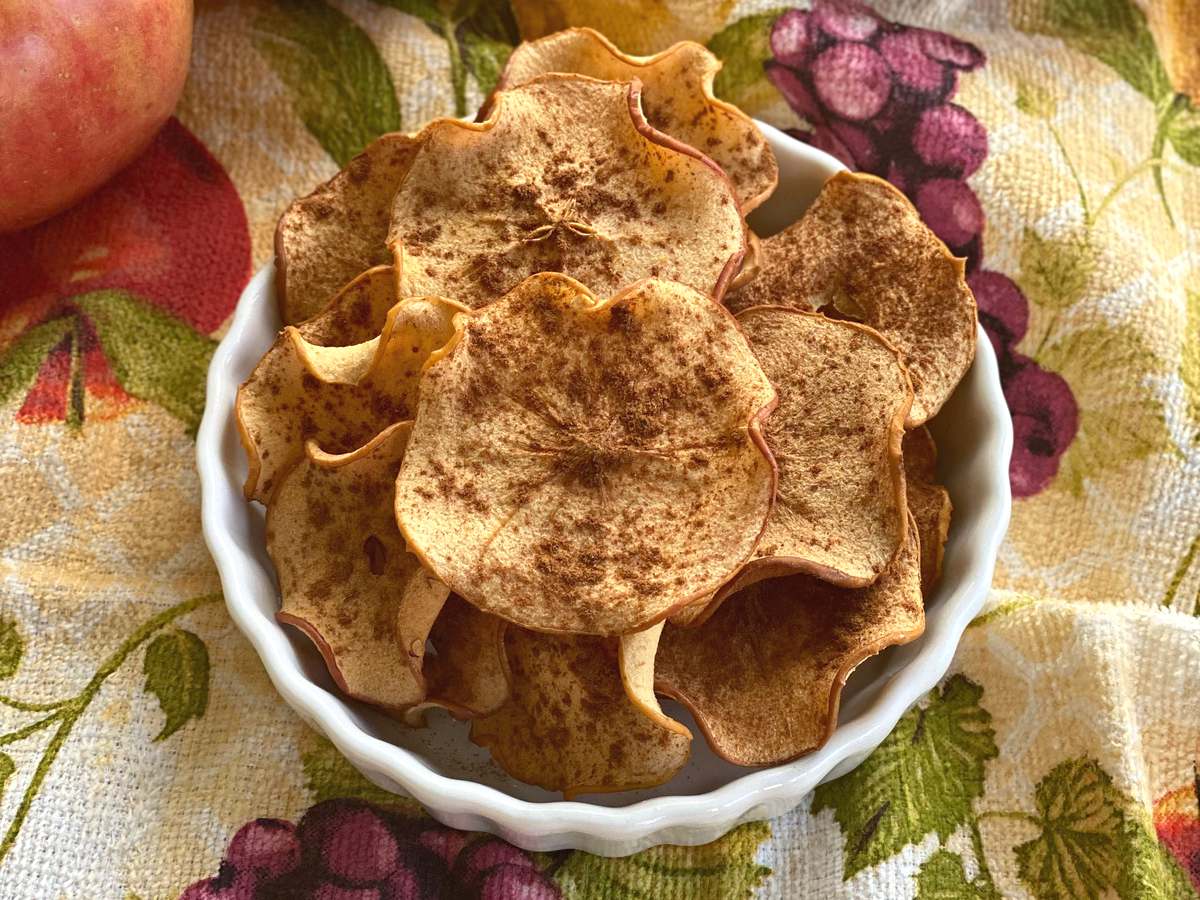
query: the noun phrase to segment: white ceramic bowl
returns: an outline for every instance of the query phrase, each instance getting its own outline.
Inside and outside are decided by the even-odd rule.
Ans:
[[[570,802],[505,776],[467,737],[467,726],[435,713],[427,730],[409,730],[363,705],[339,696],[308,638],[275,622],[278,594],[272,566],[265,551],[262,509],[243,500],[241,489],[247,470],[233,415],[236,390],[274,338],[278,327],[272,265],[256,274],[242,295],[229,332],[215,353],[208,377],[206,411],[198,434],[197,453],[202,486],[203,530],[221,577],[229,613],[254,646],[278,691],[306,722],[326,735],[372,783],[416,798],[438,820],[456,828],[492,832],[530,851],[573,848],[610,856],[626,855],[659,843],[698,844],[714,840],[741,822],[770,818],[791,809],[818,784],[853,769],[885,738],[906,710],[934,686],[948,668],[965,627],[979,611],[988,593],[998,548],[1008,524],[1011,502],[1007,473],[1013,435],[990,342],[980,329],[974,365],[931,427],[942,451],[938,470],[953,499],[954,513],[940,586],[927,603],[927,628],[918,641],[887,651],[861,666],[847,684],[835,733],[823,748],[791,763],[764,769],[737,768],[712,755],[687,712],[668,701],[667,710],[697,734],[690,763],[672,782],[655,789],[603,795]],[[780,164],[780,184],[772,199],[751,217],[759,233],[771,233],[799,217],[840,163],[762,123]]]

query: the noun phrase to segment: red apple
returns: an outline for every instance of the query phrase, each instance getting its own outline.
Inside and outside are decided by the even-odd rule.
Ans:
[[[192,0],[0,0],[0,233],[28,227],[68,207],[102,184],[137,156],[170,115],[180,95],[187,72],[191,44]]]

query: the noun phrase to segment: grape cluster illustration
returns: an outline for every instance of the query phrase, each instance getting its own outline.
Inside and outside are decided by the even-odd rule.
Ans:
[[[360,800],[327,800],[310,808],[296,825],[282,819],[260,818],[245,824],[232,838],[216,876],[191,884],[179,900],[386,900],[440,900],[444,898],[560,900],[558,887],[539,871],[531,855],[497,838],[472,836],[425,820],[413,820]]]
[[[967,179],[978,170],[988,154],[987,130],[969,110],[953,102],[960,75],[985,65],[985,54],[972,44],[941,32],[890,22],[857,0],[816,0],[810,10],[788,10],[775,21],[769,40],[773,59],[766,63],[766,74],[809,128],[790,133],[840,159],[848,168],[885,177],[908,196],[929,226],[955,254],[966,258],[970,284],[978,300],[980,320],[998,355],[1002,385],[1013,417],[1015,444],[1009,475],[1015,497],[1031,496],[1046,488],[1057,474],[1060,458],[1074,439],[1079,423],[1078,409],[1067,381],[1016,350],[1030,318],[1027,298],[1009,277],[982,268],[984,212]]]

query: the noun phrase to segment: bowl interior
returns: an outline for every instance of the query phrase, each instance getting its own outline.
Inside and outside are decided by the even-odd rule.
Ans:
[[[917,660],[922,673],[905,672],[928,688],[946,669],[964,626],[977,610],[989,584],[996,545],[1007,520],[1007,496],[997,496],[1007,470],[1006,418],[990,345],[981,330],[976,363],[944,409],[930,424],[940,448],[939,474],[949,490],[956,510],[945,554],[943,582],[927,601],[927,629],[921,640],[888,650],[859,667],[843,693],[838,732],[823,750],[776,769],[782,783],[814,770],[827,779],[852,768],[894,725],[897,706],[887,687]],[[232,388],[225,388],[224,409],[209,408],[199,448],[202,475],[217,482],[205,489],[205,530],[221,571],[231,612],[257,646],[278,689],[312,723],[294,678],[297,672],[328,696],[320,701],[336,704],[364,734],[405,749],[430,772],[491,787],[512,798],[542,803],[562,801],[560,796],[512,779],[491,763],[488,753],[468,741],[468,726],[440,713],[431,713],[427,729],[409,730],[367,706],[340,697],[317,651],[301,632],[274,623],[278,599],[273,569],[265,550],[263,509],[241,500],[240,488],[247,471],[232,413]],[[751,223],[762,236],[774,233],[799,217],[830,175],[842,168],[835,160],[763,124],[780,164],[780,185],[772,198],[751,216]],[[247,377],[279,328],[270,266],[254,279],[241,300],[228,351],[218,356],[222,370],[210,376],[210,402],[215,378],[234,387]],[[667,700],[665,710],[688,726],[696,736],[690,763],[673,781],[653,789],[586,796],[587,804],[620,808],[654,798],[706,794],[752,776],[757,771],[731,765],[712,754],[688,712]],[[364,773],[386,788],[399,789],[398,783],[383,773],[364,766]]]

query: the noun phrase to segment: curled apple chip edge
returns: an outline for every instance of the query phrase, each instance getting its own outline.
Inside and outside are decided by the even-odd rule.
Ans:
[[[342,287],[368,268],[391,262],[387,241],[392,198],[421,142],[419,135],[393,133],[380,136],[330,179],[309,194],[292,202],[279,218],[274,237],[277,301],[283,324],[297,324],[315,315]]]
[[[304,457],[282,478],[266,513],[266,545],[278,575],[282,599],[277,621],[298,627],[313,641],[338,687],[348,695],[398,713],[425,699],[426,680],[422,673],[427,638],[450,592],[407,551],[393,518],[391,495],[412,422],[391,424],[361,447],[345,454],[328,454],[309,440]]]
[[[927,427],[921,426],[906,433],[903,442],[903,452],[906,475],[907,502],[920,536],[921,552],[922,590],[926,597],[936,586],[940,578],[945,545],[949,531],[953,508],[948,490],[937,482],[936,467],[937,451],[935,442]]]
[[[424,656],[423,670],[426,686],[426,697],[404,713],[405,723],[418,728],[424,724],[426,711],[435,708],[444,709],[457,719],[471,719],[497,712],[508,699],[511,678],[504,647],[504,635],[507,625],[503,620],[478,610],[451,592],[428,635],[435,652]]]
[[[688,707],[714,751],[728,762],[747,767],[782,764],[821,747],[833,732],[843,687],[856,666],[886,648],[916,639],[924,630],[917,529],[911,523],[904,547],[883,575],[866,588],[841,588],[805,574],[760,581],[727,599],[706,623],[696,628],[666,627],[659,643],[654,672],[657,690]]]
[[[686,727],[663,714],[643,673],[652,664],[661,625],[652,627],[653,636],[633,635],[618,639],[583,635],[553,635],[511,627],[505,630],[505,645],[512,678],[511,696],[496,713],[471,721],[471,741],[489,750],[496,763],[514,778],[553,791],[561,791],[567,799],[583,794],[611,792],[651,787],[667,782],[688,762],[692,735]],[[637,672],[636,685],[630,685],[629,676]]]
[[[976,303],[965,279],[965,260],[953,256],[942,241],[925,225],[916,209],[902,193],[887,181],[868,174],[841,172],[831,177],[804,216],[781,232],[762,241],[761,268],[756,278],[726,299],[732,309],[739,310],[758,305],[786,305],[808,310],[831,310],[839,317],[854,319],[875,329],[899,350],[913,384],[915,398],[906,424],[910,429],[924,423],[939,410],[973,362],[976,337]]]
[[[760,580],[804,572],[841,587],[864,587],[877,579],[903,545],[909,520],[901,442],[913,391],[896,350],[874,330],[858,324],[782,306],[756,306],[742,311],[736,317],[762,368],[779,393],[779,404],[763,428],[779,473],[775,504],[753,557],[712,595],[673,613],[669,621],[679,627],[695,627],[706,621],[726,598]],[[799,364],[801,354],[807,354],[808,364]]]
[[[424,370],[413,434],[396,486],[396,517],[410,548],[445,584],[480,609],[532,630],[613,636],[641,630],[724,583],[749,558],[767,519],[775,492],[775,469],[761,426],[777,399],[732,315],[704,295],[677,283],[649,279],[602,300],[564,274],[533,275],[498,302],[454,319],[458,333]]]
[[[402,299],[389,310],[380,337],[346,347],[313,345],[303,337],[303,326],[286,326],[246,381],[239,387],[235,408],[239,435],[249,461],[244,492],[247,498],[267,503],[279,477],[304,455],[304,441],[312,437],[325,452],[348,452],[366,442],[388,424],[413,417],[421,369],[429,354],[443,346],[453,333],[452,318],[465,308],[455,302],[435,297]]]
[[[497,94],[490,117],[479,123],[439,118],[422,130],[422,142],[395,197],[389,236],[403,296],[433,295],[453,297],[471,307],[485,306],[533,274],[553,270],[576,278],[600,295],[608,295],[647,276],[680,281],[720,301],[745,252],[745,229],[729,177],[708,157],[649,126],[640,108],[640,84],[607,82],[572,74],[550,74]]]
[[[731,177],[743,216],[766,200],[778,184],[778,167],[768,141],[749,116],[737,107],[713,96],[713,81],[723,64],[711,51],[696,42],[682,41],[652,56],[635,56],[621,51],[606,36],[591,28],[575,27],[520,44],[513,50],[497,83],[496,91],[518,86],[546,73],[575,73],[607,81],[641,80],[646,118],[656,128],[712,158]],[[490,97],[480,114],[485,115],[491,104]]]

